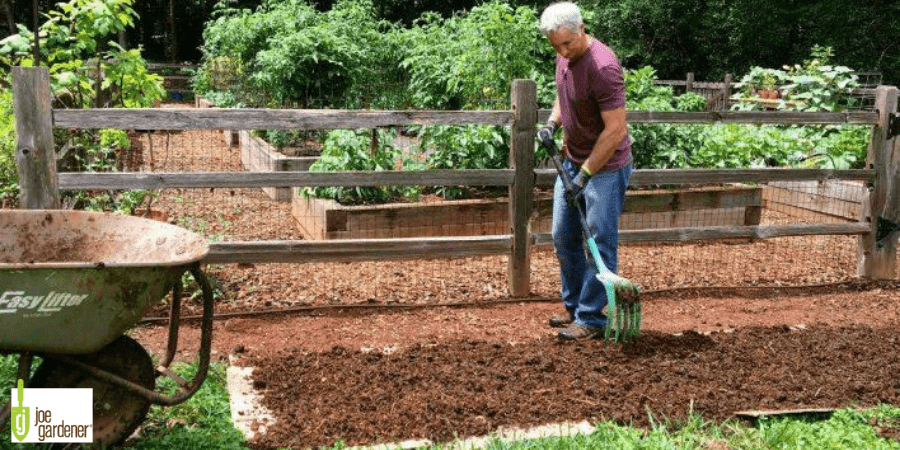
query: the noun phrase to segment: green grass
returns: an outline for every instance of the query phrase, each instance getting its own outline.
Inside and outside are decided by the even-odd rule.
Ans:
[[[599,423],[592,434],[561,438],[550,438],[512,443],[495,440],[487,448],[493,450],[520,450],[533,449],[552,450],[575,449],[670,450],[707,449],[711,450],[766,449],[788,449],[835,450],[858,449],[900,449],[900,442],[879,437],[873,427],[869,425],[870,418],[900,424],[900,409],[889,406],[883,406],[860,411],[850,408],[837,411],[827,420],[818,420],[807,418],[780,418],[762,419],[755,427],[734,420],[719,424],[706,421],[693,414],[683,421],[656,423],[649,431],[622,426],[609,422]]]
[[[812,417],[790,417],[762,419],[753,425],[734,420],[718,423],[705,420],[694,413],[681,420],[658,420],[651,415],[653,425],[648,429],[641,429],[605,422],[598,423],[594,432],[572,436],[512,442],[494,439],[485,447],[491,450],[564,450],[573,449],[672,450],[806,449],[819,450],[873,449],[900,449],[900,442],[879,437],[872,423],[885,427],[900,428],[900,409],[889,404],[863,410],[848,408],[836,411],[827,421]],[[232,425],[226,385],[224,363],[212,364],[209,376],[201,389],[188,402],[172,407],[153,407],[141,430],[141,437],[131,448],[140,450],[185,449],[223,450],[246,449],[242,436]],[[0,406],[8,401],[16,369],[16,358],[0,356]],[[10,443],[8,423],[0,426],[0,449],[22,450],[39,448],[35,446]],[[191,378],[197,366],[180,365],[175,368],[182,377]],[[160,389],[169,393],[174,392],[174,383],[166,380],[161,382]],[[434,450],[457,448],[452,444],[430,447]],[[347,447],[340,443],[330,448],[336,450]]]
[[[132,448],[144,450],[163,449],[218,449],[222,450],[245,449],[242,434],[232,425],[226,382],[225,363],[215,363],[210,366],[210,371],[203,385],[193,397],[186,402],[172,407],[153,406],[141,430],[141,437]],[[182,365],[174,367],[177,374],[186,379],[192,379],[198,368],[194,365]],[[175,392],[176,385],[170,380],[164,379],[158,388],[170,395]]]

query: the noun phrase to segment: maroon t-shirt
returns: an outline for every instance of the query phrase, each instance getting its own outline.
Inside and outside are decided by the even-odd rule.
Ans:
[[[579,163],[583,162],[590,154],[600,134],[605,127],[600,112],[626,106],[625,82],[622,68],[613,51],[607,46],[593,38],[591,43],[581,58],[573,63],[557,55],[556,72],[556,81],[561,114],[561,119],[565,132],[565,145],[567,149],[567,156]],[[616,170],[626,165],[631,159],[631,136],[627,135],[602,171]]]

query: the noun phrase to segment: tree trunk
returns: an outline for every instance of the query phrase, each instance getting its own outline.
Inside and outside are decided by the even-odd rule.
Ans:
[[[167,35],[166,55],[169,62],[173,63],[177,62],[177,47],[176,24],[174,10],[174,0],[168,0],[168,11],[169,31]]]
[[[6,22],[8,29],[8,35],[12,35],[17,33],[17,28],[15,23],[14,10],[14,6],[11,0],[2,0],[2,4],[1,4],[3,12],[7,18]]]

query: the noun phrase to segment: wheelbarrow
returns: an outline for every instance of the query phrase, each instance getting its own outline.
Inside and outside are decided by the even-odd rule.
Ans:
[[[143,218],[105,213],[55,210],[0,210],[0,354],[18,354],[18,379],[26,380],[26,386],[34,388],[93,388],[93,441],[96,447],[114,446],[126,439],[144,420],[151,404],[170,406],[183,402],[197,391],[205,379],[209,368],[212,333],[213,301],[212,290],[200,267],[200,261],[208,252],[208,243],[204,238],[179,227]],[[184,380],[168,369],[177,351],[182,277],[188,271],[202,289],[203,307],[199,368],[192,380]],[[147,310],[170,293],[168,346],[164,357],[156,367],[149,354],[138,342],[123,334],[139,322]],[[174,380],[179,387],[172,396],[156,392],[156,379],[161,376]],[[11,402],[0,409],[0,425],[5,424],[11,413]],[[29,378],[34,356],[41,357],[41,363]]]

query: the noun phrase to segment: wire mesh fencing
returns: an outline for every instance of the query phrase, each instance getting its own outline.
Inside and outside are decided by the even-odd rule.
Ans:
[[[715,286],[786,286],[846,281],[856,277],[858,237],[854,235],[817,235],[768,239],[738,238],[712,241],[638,243],[628,234],[648,230],[760,227],[853,223],[860,221],[867,190],[863,182],[837,179],[734,184],[711,179],[693,184],[636,186],[629,190],[620,224],[619,272],[649,290]],[[464,186],[286,187],[258,188],[165,188],[146,193],[134,208],[135,214],[158,217],[206,236],[212,242],[302,241],[319,242],[397,238],[419,239],[510,234],[508,186]],[[422,170],[430,168],[457,168],[477,158],[508,161],[508,131],[500,126],[448,126],[342,130],[130,130],[127,134],[130,145],[108,156],[119,171],[145,173]],[[343,262],[212,264],[207,270],[217,282],[223,311],[325,305],[399,304],[408,305],[509,300],[509,255],[426,259],[391,259]],[[559,263],[546,241],[531,250],[531,296],[556,299],[560,293]],[[530,233],[548,236],[552,220],[552,189],[547,184],[535,187]],[[457,145],[460,140],[479,143],[473,153]]]

